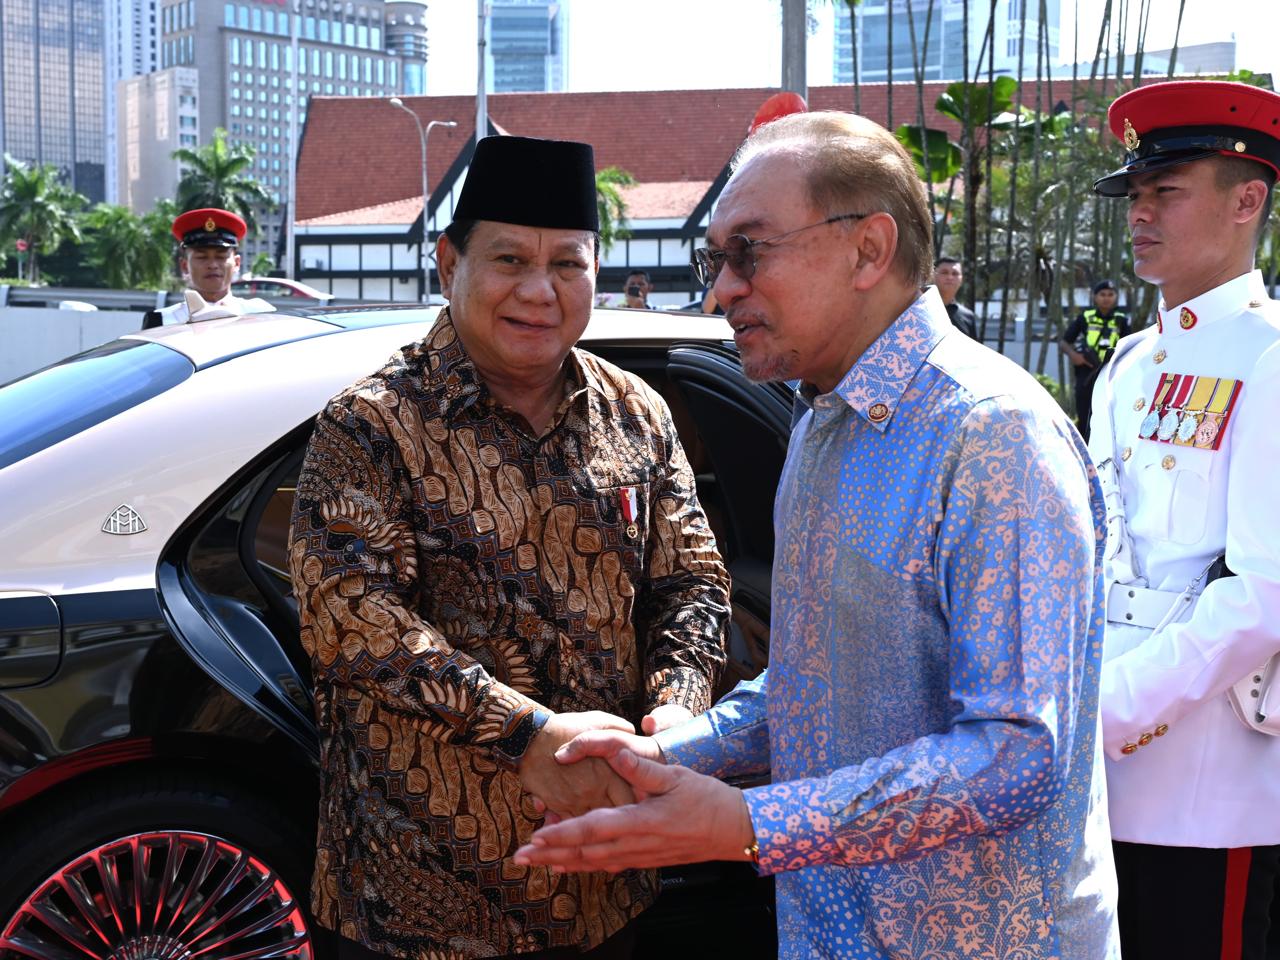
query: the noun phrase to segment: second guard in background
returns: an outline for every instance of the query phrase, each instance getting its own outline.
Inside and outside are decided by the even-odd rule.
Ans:
[[[1121,342],[1097,383],[1090,445],[1108,500],[1107,619],[1101,699],[1111,824],[1119,884],[1119,919],[1124,960],[1263,958],[1280,866],[1280,736],[1280,710],[1268,683],[1280,645],[1280,513],[1273,496],[1280,456],[1280,306],[1270,299],[1254,260],[1280,162],[1280,95],[1240,83],[1195,81],[1152,84],[1119,97],[1109,108],[1109,127],[1126,147],[1125,165],[1096,182],[1099,195],[1127,199],[1136,275],[1161,289],[1158,323]]]
[[[1115,283],[1108,278],[1094,284],[1092,290],[1093,306],[1080,314],[1065,328],[1060,344],[1072,364],[1075,377],[1075,393],[1078,428],[1085,439],[1089,439],[1089,425],[1094,386],[1103,366],[1114,352],[1119,340],[1130,333],[1129,319],[1126,314],[1117,311],[1118,293]]]
[[[242,298],[232,295],[231,288],[238,275],[241,259],[238,249],[247,231],[246,221],[233,212],[217,208],[202,208],[185,212],[174,219],[171,230],[180,247],[180,261],[188,292],[194,291],[200,299],[188,298],[158,310],[149,311],[144,315],[143,329],[169,324],[185,323],[193,317],[189,300],[198,305],[195,320],[275,311],[275,306],[260,298]],[[220,308],[201,317],[200,302]]]

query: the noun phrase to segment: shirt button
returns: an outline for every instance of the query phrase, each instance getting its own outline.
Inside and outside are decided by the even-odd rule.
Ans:
[[[1176,464],[1176,460],[1174,456],[1170,455],[1166,455],[1161,462],[1162,467],[1167,471],[1173,469]]]
[[[1168,724],[1160,724],[1153,731],[1155,737],[1162,737],[1168,732]]]
[[[1167,357],[1167,353],[1163,348],[1154,354],[1153,359],[1154,363],[1159,364],[1163,363]]]
[[[1138,746],[1146,746],[1152,741],[1153,737],[1151,733],[1143,733],[1138,740]]]
[[[1122,452],[1121,457],[1122,461],[1127,461],[1131,458],[1132,454],[1132,447],[1126,447]]]
[[[1132,743],[1127,743],[1122,747],[1120,752],[1124,755],[1130,755],[1137,751],[1139,745]]]
[[[1143,409],[1146,405],[1145,398],[1139,397],[1134,403],[1133,407],[1135,411],[1139,411]]]

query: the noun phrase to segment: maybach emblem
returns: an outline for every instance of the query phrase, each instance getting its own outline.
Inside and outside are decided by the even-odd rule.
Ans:
[[[148,529],[146,523],[134,508],[127,504],[120,504],[106,519],[101,528],[102,532],[122,536],[140,533]]]

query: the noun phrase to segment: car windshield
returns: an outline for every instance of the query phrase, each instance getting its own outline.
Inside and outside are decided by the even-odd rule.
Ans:
[[[175,386],[193,374],[194,366],[185,356],[158,344],[139,340],[116,340],[69,358],[0,387],[0,469],[18,461],[104,421]]]

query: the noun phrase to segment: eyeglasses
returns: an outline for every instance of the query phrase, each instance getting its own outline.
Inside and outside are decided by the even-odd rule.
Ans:
[[[721,249],[700,248],[694,249],[691,265],[697,280],[705,286],[710,287],[715,283],[723,266],[727,265],[741,279],[750,280],[756,271],[757,258],[753,248],[763,245],[773,245],[803,231],[841,221],[865,218],[872,214],[851,213],[834,216],[772,237],[754,240],[740,234],[728,236]]]

